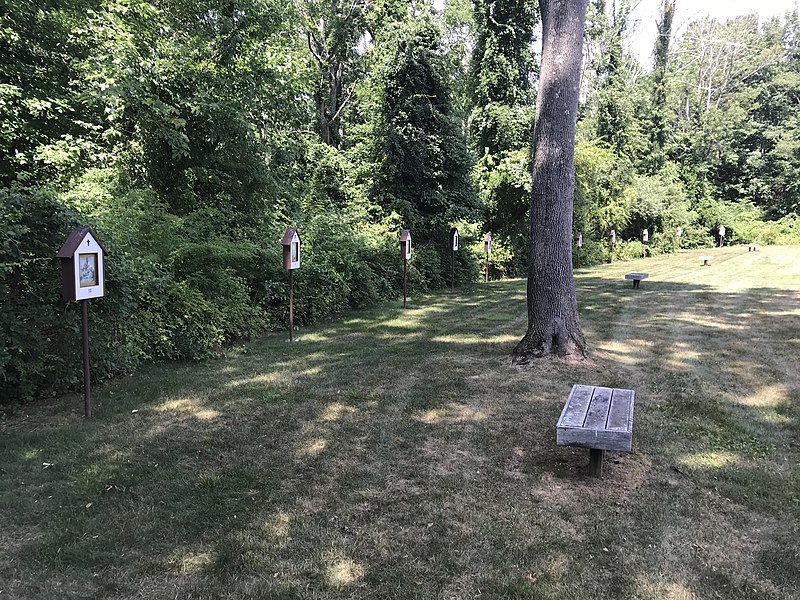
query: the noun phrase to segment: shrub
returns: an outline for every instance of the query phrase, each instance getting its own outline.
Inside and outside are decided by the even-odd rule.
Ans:
[[[57,200],[54,194],[43,190],[33,191],[14,188],[0,190],[0,217],[5,238],[0,258],[3,288],[0,325],[5,345],[0,354],[0,407],[39,395],[56,393],[75,388],[82,380],[81,318],[78,304],[61,301],[61,272],[56,254],[73,227],[89,224]],[[133,282],[138,278],[131,263],[113,242],[98,232],[109,253],[106,269],[106,297],[90,303],[90,340],[92,352],[92,377],[99,380],[127,371],[135,367],[146,351],[141,347]]]
[[[675,232],[656,232],[651,235],[649,249],[649,255],[653,256],[658,255],[671,253],[675,252],[677,237]]]
[[[631,260],[641,258],[647,256],[648,246],[637,240],[631,240],[627,241],[618,241],[614,249],[614,258],[621,260]]]
[[[605,241],[599,241],[583,236],[583,245],[578,254],[577,248],[573,247],[573,264],[577,265],[579,260],[579,267],[588,266],[607,262],[609,253],[609,244]]]
[[[695,224],[683,228],[683,234],[679,241],[679,248],[688,249],[700,248],[713,246],[715,241],[707,229],[700,225]]]

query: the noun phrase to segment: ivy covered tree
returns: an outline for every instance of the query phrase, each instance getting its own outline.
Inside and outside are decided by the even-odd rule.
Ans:
[[[470,119],[471,135],[474,144],[480,153],[496,154],[502,151],[526,146],[531,124],[531,112],[534,100],[534,79],[536,67],[531,53],[535,26],[538,22],[538,13],[533,3],[522,0],[474,0],[474,23],[476,38],[468,78],[468,97],[473,108]]]
[[[606,5],[604,0],[596,0],[596,29],[598,30],[600,50],[595,57],[595,67],[597,78],[596,105],[596,137],[610,146],[618,156],[629,159],[642,153],[643,139],[635,109],[636,101],[635,88],[622,43],[627,32],[631,8],[629,0],[624,0],[617,6],[615,2],[610,16],[606,14]]]
[[[643,161],[651,173],[655,173],[663,168],[666,160],[667,146],[671,136],[671,127],[667,102],[667,98],[669,50],[672,37],[672,28],[676,5],[674,0],[662,0],[654,50],[654,69],[652,75],[652,93],[650,139],[649,151]]]
[[[375,131],[375,149],[377,168],[373,184],[373,196],[386,210],[398,212],[405,226],[413,229],[419,242],[435,241],[443,244],[452,222],[475,217],[479,204],[470,180],[472,161],[453,102],[448,84],[447,60],[443,53],[440,28],[429,14],[400,23],[393,33],[386,58],[378,74],[378,118]]]
[[[468,99],[471,109],[469,120],[470,141],[478,157],[476,179],[482,199],[486,206],[485,227],[494,233],[495,239],[508,246],[511,256],[518,257],[514,264],[505,265],[506,273],[524,273],[527,242],[530,183],[530,142],[534,114],[536,65],[532,51],[535,28],[539,20],[537,5],[523,0],[475,0],[473,17],[476,39],[467,80]]]

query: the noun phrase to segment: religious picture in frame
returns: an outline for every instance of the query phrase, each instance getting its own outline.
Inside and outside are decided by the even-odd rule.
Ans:
[[[98,257],[97,253],[79,253],[79,283],[80,287],[93,287],[97,286],[99,282],[98,277]]]

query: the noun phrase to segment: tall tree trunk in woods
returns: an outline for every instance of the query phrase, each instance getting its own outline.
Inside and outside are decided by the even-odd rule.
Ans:
[[[527,295],[528,315],[528,331],[514,350],[513,363],[524,366],[537,358],[551,356],[585,358],[585,341],[579,322],[572,268],[572,228],[574,184],[574,148],[584,28],[588,0],[540,0],[543,30],[543,46],[534,136],[533,185],[531,205]]]

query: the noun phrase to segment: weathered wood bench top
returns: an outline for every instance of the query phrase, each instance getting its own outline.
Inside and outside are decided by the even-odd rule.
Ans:
[[[591,449],[625,451],[630,452],[632,440],[632,427],[634,400],[634,390],[576,384],[573,387],[557,423],[557,444],[583,447]]]
[[[624,276],[626,280],[633,280],[633,289],[639,288],[640,282],[648,277],[648,273],[629,273]]]

